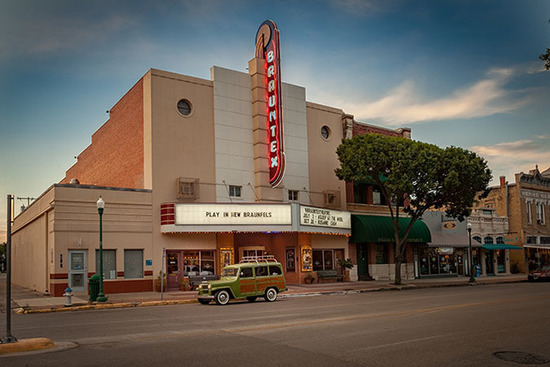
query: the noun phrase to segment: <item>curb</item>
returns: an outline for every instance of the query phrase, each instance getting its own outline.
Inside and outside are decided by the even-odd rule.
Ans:
[[[13,343],[0,344],[0,355],[31,351],[47,349],[56,347],[53,341],[47,338],[34,338],[30,339],[23,339]]]
[[[15,310],[16,314],[31,314],[38,313],[61,312],[80,311],[124,308],[141,307],[146,307],[166,305],[172,305],[194,303],[198,303],[194,298],[190,300],[181,300],[159,301],[130,302],[110,303],[96,303],[92,304],[66,307],[36,308],[33,309],[29,308],[19,308]]]

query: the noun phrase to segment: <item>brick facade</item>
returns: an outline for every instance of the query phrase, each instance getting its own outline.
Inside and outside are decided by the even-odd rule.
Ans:
[[[92,143],[79,155],[76,163],[66,172],[66,176],[60,183],[65,184],[70,183],[72,179],[77,179],[81,185],[90,185],[132,188],[144,188],[144,155],[143,128],[144,124],[143,109],[143,79],[140,79],[130,90],[110,111],[110,118],[103,126],[92,135]]]

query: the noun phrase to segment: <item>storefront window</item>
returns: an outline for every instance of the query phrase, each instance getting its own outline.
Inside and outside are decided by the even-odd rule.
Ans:
[[[335,252],[344,250],[313,250],[313,271],[322,270],[332,270],[336,269],[335,262]]]
[[[385,244],[376,244],[375,253],[376,260],[376,264],[388,264],[388,246]]]
[[[143,278],[143,250],[124,250],[124,279],[130,279]]]
[[[103,256],[103,279],[116,279],[117,276],[116,271],[116,250],[102,250]],[[99,259],[99,250],[96,250],[96,272],[99,273],[100,266]]]
[[[440,248],[425,248],[419,249],[420,275],[456,274],[463,265],[463,256],[455,254],[454,248],[442,247]]]
[[[215,273],[214,251],[183,251],[183,256],[184,276],[198,276],[211,275]]]
[[[253,249],[251,250],[243,250],[243,256],[246,257],[250,257],[248,256],[254,257],[263,256],[264,254],[264,250],[258,249]]]

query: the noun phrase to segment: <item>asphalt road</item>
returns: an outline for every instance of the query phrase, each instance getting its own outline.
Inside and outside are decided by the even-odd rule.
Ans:
[[[349,295],[290,298],[271,303],[262,301],[231,303],[225,306],[191,304],[185,305],[24,315],[13,315],[12,320],[12,334],[18,338],[48,337],[58,344],[74,343],[75,348],[53,352],[0,357],[1,366],[249,366],[522,366],[517,363],[502,360],[493,355],[497,352],[519,352],[524,354],[505,354],[514,358],[526,356],[550,366],[550,283],[517,283],[511,284],[364,293]]]

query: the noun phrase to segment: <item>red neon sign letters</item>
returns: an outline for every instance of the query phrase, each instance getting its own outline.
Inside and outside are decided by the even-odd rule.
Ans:
[[[283,128],[281,90],[280,61],[279,32],[275,23],[270,20],[266,20],[259,28],[256,39],[256,43],[257,57],[263,57],[265,61],[266,89],[267,89],[266,100],[268,156],[269,179],[271,187],[276,187],[283,179],[285,168],[285,159],[283,139]]]

